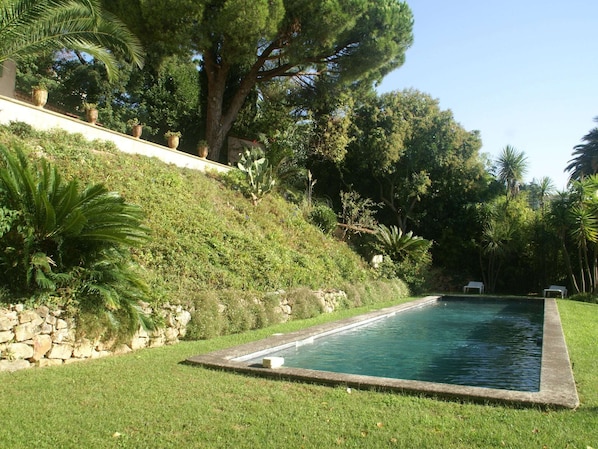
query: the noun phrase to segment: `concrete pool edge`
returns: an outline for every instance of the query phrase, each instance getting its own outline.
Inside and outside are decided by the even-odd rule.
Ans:
[[[276,334],[264,339],[242,345],[188,358],[185,362],[213,369],[219,369],[277,379],[294,380],[330,385],[345,385],[352,388],[402,392],[447,398],[518,405],[576,409],[579,402],[557,306],[556,299],[545,298],[544,329],[540,391],[536,392],[527,392],[446,384],[319,371],[286,367],[270,369],[257,365],[250,365],[241,359],[277,348],[310,340],[314,338],[356,326],[416,307],[420,307],[438,300],[442,296],[429,296],[417,300],[338,321],[332,322],[285,334]],[[536,298],[528,300],[541,300]]]

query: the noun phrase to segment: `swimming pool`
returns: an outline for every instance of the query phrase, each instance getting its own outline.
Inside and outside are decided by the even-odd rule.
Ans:
[[[541,344],[539,384],[522,392],[521,387],[489,386],[471,385],[470,381],[460,385],[452,382],[412,378],[396,378],[356,373],[340,373],[322,370],[301,368],[285,365],[278,369],[265,369],[258,360],[275,352],[309,344],[328,336],[353,330],[359,332],[398,314],[411,313],[425,306],[437,306],[448,298],[434,296],[333,323],[329,323],[289,334],[275,335],[260,341],[212,353],[189,358],[187,362],[213,368],[219,368],[277,378],[292,379],[329,384],[340,384],[360,388],[371,388],[428,394],[436,396],[464,398],[478,400],[574,408],[579,404],[555,299],[525,299],[529,304],[544,305],[544,320],[540,339],[532,333],[534,344]],[[500,299],[503,303],[510,300]],[[427,332],[434,331],[428,327]]]
[[[444,297],[438,301],[360,326],[319,338],[302,345],[294,345],[272,352],[267,356],[284,357],[284,366],[333,372],[464,385],[525,391],[539,391],[542,348],[543,316],[543,301],[517,300],[503,300],[487,298]],[[261,364],[263,356],[250,359],[240,358],[251,364]]]

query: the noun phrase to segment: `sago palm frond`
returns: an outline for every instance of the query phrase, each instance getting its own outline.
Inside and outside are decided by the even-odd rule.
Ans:
[[[56,266],[54,273],[67,273],[74,267],[84,266],[101,258],[104,251],[137,246],[149,239],[149,230],[140,223],[144,215],[139,207],[125,202],[121,196],[108,190],[101,184],[92,185],[80,191],[77,181],[64,181],[56,169],[45,161],[41,161],[36,167],[32,167],[21,149],[17,148],[12,152],[0,146],[0,158],[4,163],[0,170],[0,206],[9,211],[18,211],[18,217],[11,217],[11,233],[5,238],[4,244],[13,249],[5,252],[1,262],[6,270],[5,276],[15,279],[27,279],[26,284],[31,287],[32,273],[39,271],[31,256],[37,253],[46,254]]]
[[[56,266],[53,260],[44,253],[39,252],[32,255],[27,276],[27,280],[30,285],[33,282],[42,289],[47,290],[55,290],[56,285],[52,278],[52,266]]]
[[[126,334],[132,334],[140,326],[146,329],[154,329],[154,324],[150,317],[145,314],[139,306],[139,302],[144,300],[148,294],[148,287],[132,264],[118,251],[112,249],[104,252],[102,258],[85,268],[77,268],[77,284],[75,294],[84,309],[92,309],[98,311],[107,317],[114,330],[122,331]]]
[[[388,254],[394,260],[400,261],[406,257],[416,258],[421,256],[427,252],[432,243],[422,237],[414,236],[412,231],[405,233],[395,225],[388,227],[384,225],[379,225],[377,229],[376,238],[381,246],[382,250]]]

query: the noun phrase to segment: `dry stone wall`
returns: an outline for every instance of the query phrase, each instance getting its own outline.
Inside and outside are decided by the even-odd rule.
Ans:
[[[180,306],[165,305],[158,312],[163,318],[164,326],[150,333],[142,329],[137,332],[128,344],[115,345],[111,342],[104,342],[99,339],[77,338],[75,320],[66,317],[65,311],[58,309],[52,310],[45,306],[27,310],[21,303],[0,309],[0,371],[13,371],[36,366],[41,367],[58,365],[116,354],[120,354],[147,347],[153,347],[176,343],[185,335],[186,327],[192,316]]]
[[[77,338],[76,322],[71,318],[67,317],[65,311],[58,309],[53,310],[45,306],[29,309],[21,304],[0,308],[0,371],[13,371],[33,367],[40,367],[60,365],[117,354],[121,354],[144,348],[150,348],[177,343],[186,333],[186,328],[192,315],[180,305],[164,305],[156,313],[162,317],[164,325],[151,333],[141,328],[134,336],[129,343],[116,346],[111,342],[104,342],[99,339]],[[335,310],[341,301],[347,299],[344,291],[314,291],[324,312],[329,313]],[[292,307],[286,299],[281,299],[280,308],[285,321],[292,317]]]

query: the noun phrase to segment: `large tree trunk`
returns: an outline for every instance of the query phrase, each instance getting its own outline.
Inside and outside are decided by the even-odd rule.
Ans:
[[[380,179],[376,178],[379,188],[379,193],[380,199],[393,213],[395,217],[397,225],[402,232],[407,232],[407,222],[408,218],[407,215],[402,213],[402,209],[396,205],[394,192],[395,190],[395,184],[391,179],[385,178]],[[385,187],[385,181],[388,181],[388,195],[386,194]]]
[[[565,242],[565,238],[561,235],[561,242],[563,253],[563,257],[569,278],[572,284],[575,289],[576,293],[580,293],[580,289],[578,285],[577,281],[572,269],[571,262],[566,246]]]
[[[227,154],[222,154],[227,136],[243,104],[250,91],[244,92],[240,90],[235,94],[233,101],[226,111],[222,107],[226,86],[225,82],[218,80],[213,84],[208,86],[209,97],[207,102],[206,121],[206,140],[210,149],[210,159],[220,162],[227,162]]]
[[[223,61],[218,62],[216,55],[209,53],[204,54],[204,67],[206,72],[207,82],[206,140],[210,149],[210,159],[220,162],[226,162],[226,155],[221,155],[225,140],[248,96],[258,83],[269,80],[285,72],[288,66],[283,65],[274,70],[266,72],[259,72],[270,53],[276,46],[271,45],[256,61],[249,72],[241,80],[227,106],[224,101],[228,77],[232,67]]]
[[[207,83],[206,137],[206,140],[210,149],[209,156],[211,160],[220,161],[221,150],[224,144],[225,138],[228,131],[224,129],[223,116],[223,100],[226,87],[226,82],[230,68],[227,64],[217,64],[215,57],[212,53],[207,52],[204,56],[204,69],[206,73]]]
[[[209,149],[209,158],[220,163],[221,157],[221,151],[223,147],[228,130],[224,128],[222,120],[222,101],[218,99],[224,94],[224,88],[221,90],[217,90],[212,87],[207,104],[206,119],[206,139]]]

